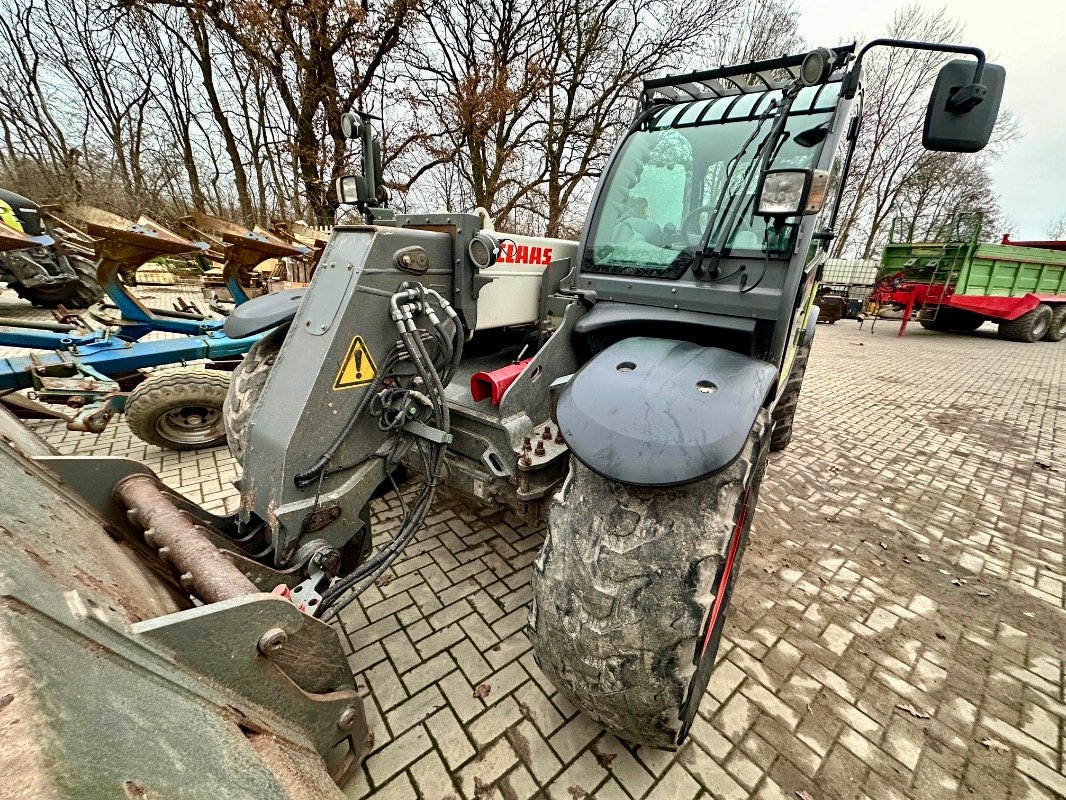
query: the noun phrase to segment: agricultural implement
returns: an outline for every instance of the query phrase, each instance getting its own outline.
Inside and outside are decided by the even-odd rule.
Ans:
[[[222,331],[222,319],[208,317],[190,310],[172,310],[148,307],[123,280],[152,258],[196,253],[205,248],[145,218],[135,223],[97,210],[84,212],[87,232],[93,236],[98,276],[112,303],[97,305],[89,312],[101,328],[63,310],[56,322],[27,323],[23,320],[0,320],[0,346],[41,350],[28,356],[0,359],[0,392],[32,388],[33,400],[17,399],[13,404],[20,415],[57,416],[38,402],[67,405],[75,411],[67,426],[73,430],[101,433],[116,412],[125,411],[132,430],[146,442],[174,449],[190,449],[221,444],[225,437],[222,408],[229,381],[226,373],[259,337],[234,340]],[[301,249],[255,232],[226,231],[224,273],[239,292],[241,272],[269,256],[301,254]],[[214,369],[184,368],[145,373],[141,370],[206,359]],[[24,246],[17,237],[0,231],[0,248]],[[147,340],[148,333],[182,333],[181,337]]]
[[[49,308],[85,308],[102,299],[104,292],[96,278],[96,269],[91,257],[92,253],[72,237],[57,232],[40,206],[27,198],[0,188],[0,235],[10,240],[10,231],[26,235],[23,245],[0,250],[0,278],[19,296],[37,305]]]
[[[1066,340],[1066,242],[1011,242],[1007,236],[999,245],[981,241],[981,215],[961,214],[934,222],[918,239],[911,228],[895,222],[882,257],[882,277],[871,298],[880,305],[890,304],[904,309],[901,336],[913,311],[918,308],[921,326],[930,330],[970,332],[989,321],[996,323],[1001,339],[1030,343],[1041,340],[1055,342]]]
[[[857,53],[849,47],[646,81],[638,116],[605,167],[579,242],[500,235],[473,213],[399,214],[379,206],[377,145],[366,117],[344,115],[342,131],[362,141],[364,174],[338,180],[337,199],[359,211],[356,223],[336,226],[301,304],[285,293],[255,298],[235,308],[224,327],[237,340],[264,333],[232,376],[225,417],[231,449],[241,466],[239,511],[214,517],[167,489],[146,469],[104,459],[82,459],[72,486],[120,527],[116,531],[158,583],[202,604],[180,620],[195,622],[166,641],[191,671],[224,667],[277,680],[269,652],[288,654],[277,664],[305,691],[337,690],[342,677],[321,639],[304,634],[336,616],[389,568],[422,526],[439,484],[548,527],[545,543],[534,566],[529,633],[537,660],[566,697],[617,735],[635,742],[673,749],[685,739],[709,680],[770,450],[786,448],[815,328],[814,294],[840,198],[826,189],[843,138],[842,188],[859,124],[851,112],[866,47]],[[926,143],[934,149],[977,150],[986,144],[998,111],[1004,73],[972,48],[881,40],[879,44],[969,53],[979,60],[948,62],[937,82],[928,112]],[[295,717],[319,754],[329,759],[339,738],[357,758],[363,751],[337,728],[365,731],[359,702],[308,720],[301,707],[274,705],[277,718]],[[418,473],[397,532],[390,540],[373,542],[367,499],[401,464]],[[231,734],[245,733],[261,757],[277,732],[248,704],[236,708]],[[202,625],[247,603],[270,610],[208,634]],[[167,752],[203,745],[189,724]],[[119,789],[120,772],[94,770],[95,786]],[[92,705],[26,693],[43,707]],[[63,614],[59,593],[42,591],[38,603]],[[47,675],[26,679],[43,694],[57,691]],[[173,725],[169,715],[152,713],[160,737]],[[229,769],[218,785],[244,779],[244,771]],[[140,750],[113,748],[136,763]],[[52,460],[65,481],[73,470]],[[174,784],[159,776],[161,797]],[[153,760],[162,770],[179,759]],[[31,586],[51,585],[34,574]]]
[[[205,298],[213,302],[212,309],[227,314],[232,307],[226,308],[219,303],[238,305],[265,292],[266,287],[255,269],[267,259],[294,258],[307,258],[311,253],[311,249],[303,245],[287,241],[270,230],[257,226],[250,230],[220,218],[199,212],[178,219],[178,224],[197,241],[208,242],[208,257],[223,264],[220,274],[209,284],[205,278],[204,290]]]

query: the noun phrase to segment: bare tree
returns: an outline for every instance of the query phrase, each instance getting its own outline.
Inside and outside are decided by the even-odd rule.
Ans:
[[[292,122],[292,150],[302,189],[311,213],[320,221],[331,221],[335,202],[330,191],[334,180],[343,172],[345,143],[338,123],[342,112],[357,105],[376,79],[384,61],[401,40],[420,0],[310,0],[277,2],[273,0],[124,0],[126,6],[170,6],[187,10],[194,22],[207,22],[267,76],[283,111]],[[225,112],[215,117],[220,129],[224,129]],[[210,62],[206,48],[201,63]],[[241,206],[250,206],[250,198],[244,197]]]
[[[1045,232],[1049,240],[1059,241],[1066,240],[1066,211],[1049,222]]]
[[[653,73],[680,69],[687,54],[708,44],[735,15],[730,0],[715,0],[705,3],[681,3],[664,0],[548,0],[543,10],[548,37],[546,44],[555,67],[543,93],[538,121],[543,125],[543,186],[545,231],[550,237],[573,232],[573,210],[584,206],[583,189],[598,176],[613,146],[633,117],[642,78]]]

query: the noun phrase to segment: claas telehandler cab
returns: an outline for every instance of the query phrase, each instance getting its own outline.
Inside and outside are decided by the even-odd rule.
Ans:
[[[269,752],[319,752],[338,778],[367,751],[366,727],[347,669],[326,625],[387,570],[419,530],[439,485],[548,527],[533,571],[529,634],[538,662],[567,699],[623,739],[671,749],[684,740],[708,683],[770,450],[786,447],[818,314],[812,304],[858,130],[859,74],[869,45],[857,54],[851,46],[648,81],[636,119],[608,161],[578,242],[500,234],[474,213],[397,214],[385,206],[371,121],[358,114],[345,119],[347,135],[362,140],[364,171],[337,186],[355,219],[336,226],[308,289],[256,298],[236,308],[225,324],[228,335],[241,338],[282,325],[255,345],[233,377],[225,412],[231,447],[241,466],[239,511],[213,517],[165,487],[141,465],[114,459],[47,459],[50,467],[108,518],[142,581],[166,582],[169,614],[155,619],[142,601],[134,631],[167,648],[183,671],[205,675],[211,688],[203,713],[231,715],[257,747],[239,751],[270,766]],[[977,150],[989,140],[1005,76],[976,49],[882,40],[875,43],[976,55],[945,64],[926,114],[925,144],[936,149]],[[367,502],[404,465],[414,473],[402,499],[404,513],[391,539],[374,538]],[[311,766],[289,760],[285,780],[307,777]],[[95,642],[117,653],[120,625]],[[93,732],[66,725],[62,734],[88,742]],[[95,762],[80,776],[102,774],[107,764]],[[83,620],[102,615],[85,601]],[[285,701],[266,714],[272,695]]]

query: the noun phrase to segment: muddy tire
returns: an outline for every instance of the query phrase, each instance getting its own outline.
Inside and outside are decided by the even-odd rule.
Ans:
[[[1037,341],[1045,336],[1052,326],[1053,313],[1051,307],[1045,304],[1040,304],[1034,309],[1013,320],[999,324],[998,333],[1001,338],[1011,341],[1030,343]]]
[[[229,385],[228,373],[200,368],[181,368],[156,371],[136,387],[127,398],[125,412],[127,423],[134,434],[147,443],[171,450],[192,450],[218,446],[225,442],[226,436],[223,420],[223,405]]]
[[[687,486],[651,489],[626,486],[606,480],[572,458],[570,474],[551,505],[547,536],[533,571],[529,633],[538,663],[567,699],[621,739],[662,748],[676,748],[687,735],[711,674],[768,453],[770,417],[762,410],[739,457],[724,470]]]
[[[809,342],[798,349],[792,369],[782,394],[772,414],[773,428],[770,441],[770,452],[784,451],[792,439],[794,418],[811,349],[813,342]]]
[[[225,400],[223,417],[230,451],[236,462],[243,464],[243,457],[247,447],[248,429],[252,414],[282,345],[287,331],[287,327],[275,330],[254,344],[233,372]]]
[[[1059,342],[1066,339],[1066,303],[1056,305],[1053,309],[1052,318],[1048,331],[1042,337],[1044,341],[1053,342]]]
[[[9,284],[10,288],[20,297],[39,307],[55,308],[61,305],[71,309],[85,309],[104,298],[104,290],[96,279],[96,264],[78,256],[66,256],[78,279],[64,285],[44,287],[40,286],[30,288],[17,283]]]

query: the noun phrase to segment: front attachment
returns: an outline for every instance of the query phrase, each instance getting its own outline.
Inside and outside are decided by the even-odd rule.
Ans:
[[[0,410],[0,632],[1,782],[7,796],[43,798],[67,797],[233,797],[282,800],[343,797],[339,788],[372,745],[363,707],[336,631],[270,592],[269,576],[213,527],[216,520],[166,488],[144,466],[123,459],[56,456]]]
[[[580,462],[607,479],[637,486],[670,486],[691,482],[722,469],[737,457],[778,375],[775,366],[735,352],[679,341],[635,336],[612,345],[588,362],[562,390],[556,415],[567,444]]]

